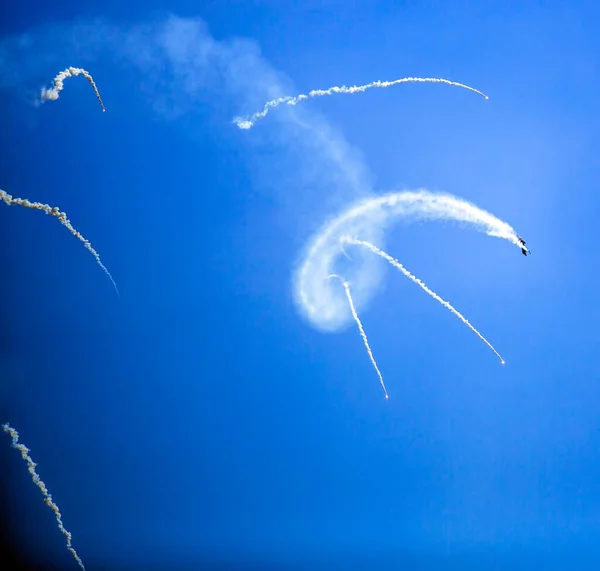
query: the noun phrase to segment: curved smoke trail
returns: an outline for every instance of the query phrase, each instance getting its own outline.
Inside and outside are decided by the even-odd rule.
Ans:
[[[47,100],[53,101],[59,99],[59,92],[64,89],[64,80],[69,77],[73,77],[79,75],[83,75],[91,85],[95,93],[103,112],[106,111],[98,89],[91,75],[85,70],[81,68],[70,67],[56,74],[58,75],[53,79],[54,87],[48,89],[44,87],[41,89],[40,99],[42,103]]]
[[[433,220],[447,219],[469,224],[489,235],[505,239],[521,248],[518,236],[510,225],[471,203],[448,194],[437,194],[422,190],[400,192],[366,200],[349,209],[327,224],[311,243],[306,255],[295,276],[295,298],[302,312],[314,326],[320,329],[332,331],[340,329],[352,318],[356,324],[372,364],[380,380],[386,399],[388,395],[382,375],[375,359],[356,306],[368,300],[378,282],[377,267],[372,265],[375,256],[360,259],[357,264],[351,264],[343,278],[334,268],[337,258],[343,254],[348,257],[343,248],[343,243],[359,245],[372,254],[382,257],[448,309],[475,333],[496,354],[503,365],[505,361],[491,344],[460,312],[434,292],[395,259],[374,244],[392,219]],[[339,290],[332,288],[330,281],[332,277],[338,277],[344,287],[345,301],[339,294]],[[358,293],[358,304],[350,288],[350,282],[354,293]],[[353,277],[347,279],[348,271]]]
[[[97,263],[110,280],[118,296],[120,297],[119,291],[115,281],[107,268],[102,262],[98,253],[91,244],[80,232],[75,229],[65,213],[61,211],[58,207],[51,207],[50,205],[39,202],[33,202],[27,199],[16,198],[0,188],[0,200],[9,206],[14,205],[19,205],[34,210],[38,210],[44,212],[48,215],[57,218],[61,224],[67,228],[75,237],[83,243],[85,248],[93,255]]]
[[[265,104],[262,111],[255,113],[248,118],[237,117],[232,121],[241,129],[247,130],[251,128],[257,120],[265,117],[271,109],[283,104],[294,106],[301,101],[311,98],[326,96],[338,93],[351,94],[362,92],[372,88],[385,88],[404,83],[441,83],[462,88],[478,94],[488,100],[488,96],[482,92],[465,84],[460,83],[441,78],[431,78],[408,77],[390,81],[376,81],[360,86],[334,86],[324,90],[319,89],[310,91],[308,94],[300,94],[296,96],[288,96],[276,98],[269,101]]]
[[[426,190],[393,193],[359,202],[329,222],[309,243],[304,257],[294,275],[294,297],[301,312],[315,328],[325,331],[336,331],[345,327],[352,319],[346,298],[339,289],[334,287],[328,276],[336,272],[336,261],[342,253],[340,244],[345,236],[355,237],[376,244],[381,244],[385,227],[395,220],[452,220],[469,225],[481,232],[506,240],[520,248],[517,234],[511,226],[490,213],[469,202],[448,194],[433,193]],[[345,272],[344,279],[351,283],[357,310],[369,300],[381,277],[373,255],[358,256]]]

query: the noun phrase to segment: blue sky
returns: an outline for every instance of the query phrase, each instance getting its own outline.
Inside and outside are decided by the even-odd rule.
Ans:
[[[0,188],[14,195],[60,206],[99,253],[120,287],[120,301],[88,252],[55,220],[21,208],[2,206],[4,326],[0,348],[0,413],[20,432],[62,512],[76,549],[89,569],[222,565],[226,568],[353,569],[463,569],[598,568],[600,514],[600,416],[596,329],[598,163],[598,8],[595,3],[435,2],[115,2],[21,3],[2,21],[0,97],[3,122]],[[448,192],[473,202],[513,225],[534,252],[528,259],[505,242],[447,223],[398,224],[386,235],[387,250],[470,319],[507,359],[505,367],[452,315],[391,268],[361,317],[391,396],[386,402],[355,327],[329,335],[315,329],[297,312],[291,279],[308,241],[324,223],[361,197],[417,187]],[[17,540],[62,568],[75,568],[50,513],[7,437],[4,445]],[[485,91],[490,100],[450,86],[409,85],[305,102],[292,111],[279,107],[248,132],[231,125],[234,115],[254,113],[270,97],[414,75],[444,77]],[[69,78],[58,101],[31,105],[37,90],[68,65],[84,67],[93,74],[108,111],[102,114],[87,81]]]

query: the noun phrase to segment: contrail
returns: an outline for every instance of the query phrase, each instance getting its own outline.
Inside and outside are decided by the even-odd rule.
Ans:
[[[0,198],[6,205],[19,205],[31,209],[44,211],[48,215],[56,217],[71,233],[83,243],[85,247],[94,257],[97,263],[108,277],[112,283],[118,296],[120,296],[117,286],[112,276],[101,260],[99,255],[88,240],[83,237],[72,225],[70,221],[67,217],[66,213],[60,211],[58,207],[54,207],[38,202],[32,202],[26,199],[16,198],[5,192],[4,190],[0,189]]]
[[[301,101],[306,99],[330,95],[340,93],[352,94],[365,91],[372,88],[385,88],[404,83],[441,83],[462,88],[473,92],[483,97],[487,100],[489,97],[481,91],[462,83],[456,82],[441,78],[433,78],[408,77],[389,81],[376,81],[360,86],[334,86],[324,90],[319,89],[310,91],[308,94],[300,94],[296,96],[288,96],[276,98],[265,103],[263,110],[255,113],[248,118],[237,117],[232,121],[241,129],[247,130],[251,128],[257,120],[265,117],[271,109],[283,104],[294,106]]]
[[[19,442],[19,433],[7,423],[2,426],[3,430],[12,438],[12,446],[20,452],[23,459],[27,463],[28,469],[34,483],[41,491],[44,496],[44,500],[46,504],[53,512],[57,520],[59,529],[66,539],[66,547],[73,556],[82,570],[85,571],[84,565],[71,543],[72,536],[70,532],[66,530],[63,524],[60,510],[54,501],[45,484],[35,470],[36,466],[29,454],[29,449]]]
[[[80,68],[70,67],[62,71],[53,79],[54,87],[48,89],[48,88],[43,87],[41,91],[41,102],[48,100],[57,100],[59,97],[59,93],[64,87],[64,80],[69,77],[73,77],[81,74],[87,79],[92,86],[103,112],[107,111],[106,110],[97,87],[91,75],[85,70]]]
[[[397,260],[385,252],[369,242],[348,237],[343,237],[341,242],[364,246],[374,253],[385,259],[393,266],[410,279],[417,284],[432,297],[448,309],[455,315],[477,335],[498,357],[503,365],[505,361],[492,345],[465,317],[448,302],[444,300],[429,288],[425,283],[410,272]]]
[[[340,276],[336,274],[328,275],[328,279],[334,278],[338,278],[341,282],[344,288],[353,317],[358,327],[361,336],[370,359],[379,377],[386,399],[388,399],[388,395],[382,375],[375,360],[362,324],[355,308],[348,282]]]

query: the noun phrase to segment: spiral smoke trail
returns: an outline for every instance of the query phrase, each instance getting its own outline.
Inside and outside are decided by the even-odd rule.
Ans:
[[[340,331],[352,320],[356,322],[372,362],[384,387],[381,375],[367,341],[358,315],[377,289],[382,275],[378,263],[378,257],[385,259],[448,309],[485,342],[504,365],[504,359],[478,330],[459,312],[449,303],[441,298],[395,259],[375,245],[383,242],[385,230],[395,222],[450,220],[475,229],[490,236],[505,240],[521,249],[519,239],[514,229],[505,221],[469,202],[449,194],[435,193],[425,190],[392,193],[363,200],[351,206],[327,223],[309,242],[294,274],[294,296],[298,309],[311,325],[320,330],[329,332]],[[331,276],[338,276],[344,285],[346,296],[331,283]],[[351,258],[344,250],[344,246],[349,244],[362,246],[353,250]],[[349,296],[349,283],[352,287],[352,292]],[[346,262],[344,255],[349,258],[351,263]],[[340,264],[345,263],[342,271]]]
[[[337,272],[337,263],[343,254],[340,245],[344,236],[358,237],[373,244],[382,243],[385,230],[396,222],[433,221],[450,220],[475,229],[490,236],[506,240],[520,250],[521,246],[515,230],[505,221],[469,202],[449,194],[435,193],[425,190],[392,193],[366,199],[352,205],[327,223],[310,241],[294,275],[294,295],[297,307],[313,326],[324,331],[338,331],[344,328],[350,319],[347,301],[326,277]],[[356,260],[344,273],[345,279],[352,284],[353,297],[357,311],[367,303],[377,288],[381,275],[373,256],[364,256],[358,251],[351,257]]]

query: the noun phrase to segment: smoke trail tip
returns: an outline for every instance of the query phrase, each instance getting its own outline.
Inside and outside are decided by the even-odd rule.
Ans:
[[[337,278],[342,282],[340,283],[345,284],[347,283],[340,275],[336,274],[331,274],[327,276],[327,279]]]
[[[253,122],[249,120],[245,119],[242,119],[241,117],[238,117],[234,118],[233,123],[238,127],[243,130],[248,130],[253,126]]]
[[[342,242],[340,247],[341,251],[348,260],[353,261],[353,259],[348,255],[343,246],[343,242]]]
[[[40,93],[40,98],[38,102],[43,103],[46,101],[53,101],[57,100],[59,96],[57,91],[55,89],[51,88],[42,87]]]

